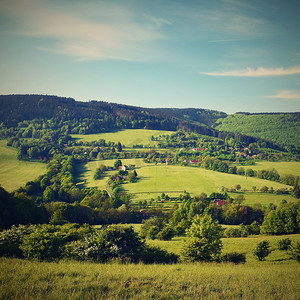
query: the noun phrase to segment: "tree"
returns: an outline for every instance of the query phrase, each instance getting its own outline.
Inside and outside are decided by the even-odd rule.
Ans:
[[[203,215],[205,216],[196,215],[194,218],[191,226],[187,233],[188,238],[182,253],[184,260],[195,262],[196,261],[210,261],[214,259],[217,255],[221,253],[222,245],[221,239],[223,234],[223,230],[221,226],[217,221],[213,220],[210,215]]]
[[[117,150],[118,152],[122,152],[122,146],[120,142],[118,142],[117,146]]]
[[[114,168],[117,170],[121,165],[122,167],[122,163],[121,160],[116,160],[114,163]]]
[[[259,261],[262,261],[273,251],[270,249],[270,245],[268,241],[265,240],[257,244],[256,248],[254,249],[253,254],[257,257]]]

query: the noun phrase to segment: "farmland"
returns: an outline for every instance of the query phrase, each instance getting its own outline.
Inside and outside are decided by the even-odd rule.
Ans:
[[[263,186],[273,187],[274,189],[281,188],[291,188],[280,183],[260,179],[252,177],[252,178],[236,175],[217,172],[203,169],[204,168],[192,167],[176,166],[161,164],[156,165],[152,164],[144,163],[142,159],[131,159],[127,160],[122,160],[123,164],[132,165],[136,166],[138,175],[138,179],[137,183],[127,183],[122,186],[124,190],[132,195],[132,200],[134,203],[155,198],[163,192],[168,194],[171,197],[175,197],[186,191],[195,196],[203,192],[209,194],[213,192],[221,192],[223,186],[229,188],[239,183],[244,191],[244,195],[246,199],[245,204],[252,205],[258,203],[265,205],[272,203],[280,203],[283,199],[291,201],[296,200],[289,195],[278,195],[266,193],[252,192],[252,187],[255,186],[259,189]],[[78,181],[86,180],[87,187],[96,186],[101,189],[105,189],[106,177],[99,180],[94,180],[93,175],[96,169],[101,164],[112,166],[115,160],[106,160],[102,161],[91,161],[86,164],[83,174]],[[105,174],[108,176],[113,174],[117,171],[110,171]],[[233,194],[231,196],[235,197],[237,195]]]
[[[3,187],[9,191],[12,191],[26,184],[28,181],[36,179],[38,176],[44,174],[46,171],[46,164],[37,162],[33,162],[21,161],[17,160],[17,152],[14,148],[6,147],[6,141],[1,139],[0,144],[0,183]]]
[[[108,142],[112,142],[117,143],[119,142],[127,147],[131,147],[134,145],[141,145],[141,144],[146,146],[153,147],[157,145],[157,142],[151,140],[151,137],[157,137],[160,135],[168,135],[172,133],[172,131],[153,130],[139,129],[132,129],[130,130],[121,130],[114,132],[96,134],[83,135],[75,134],[71,137],[79,141],[85,141],[89,142],[96,141],[102,139]]]

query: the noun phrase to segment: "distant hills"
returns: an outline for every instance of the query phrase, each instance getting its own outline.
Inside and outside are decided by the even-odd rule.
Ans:
[[[25,120],[44,119],[52,119],[62,124],[67,122],[71,133],[88,134],[121,129],[138,128],[172,130],[182,129],[199,133],[205,135],[223,138],[232,137],[243,141],[254,142],[261,138],[279,146],[296,147],[300,149],[300,113],[284,113],[272,114],[264,113],[260,114],[238,113],[231,116],[219,111],[194,108],[146,108],[99,101],[79,102],[72,98],[44,95],[0,95],[0,122],[7,127],[14,126]]]
[[[257,114],[239,113],[228,116],[217,121],[215,128],[221,131],[225,131],[239,133],[269,140],[285,146],[300,148],[300,112],[295,113],[263,113]]]

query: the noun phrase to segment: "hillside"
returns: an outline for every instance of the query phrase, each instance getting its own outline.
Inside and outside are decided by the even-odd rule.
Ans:
[[[0,95],[0,123],[2,123],[2,128],[13,128],[17,126],[28,126],[28,124],[21,125],[23,121],[44,120],[50,120],[50,127],[58,129],[64,127],[66,134],[92,134],[106,132],[123,129],[148,129],[176,131],[179,130],[189,131],[213,137],[217,137],[223,140],[232,138],[246,145],[260,141],[265,142],[267,147],[279,150],[283,150],[282,145],[292,145],[293,136],[287,134],[288,128],[293,128],[294,134],[299,131],[299,121],[294,122],[295,118],[299,118],[299,114],[284,114],[285,118],[270,119],[268,114],[263,114],[259,115],[266,131],[268,130],[268,124],[270,124],[269,133],[278,134],[280,127],[287,128],[279,135],[285,138],[280,140],[281,145],[277,144],[279,140],[270,135],[260,135],[256,133],[255,122],[241,128],[233,123],[232,127],[226,126],[229,121],[237,115],[227,117],[227,114],[222,112],[204,109],[188,108],[184,109],[172,108],[144,108],[100,101],[79,102],[71,98],[43,95]],[[12,137],[5,130],[0,133],[1,138]],[[284,123],[290,117],[289,125],[284,127]],[[273,143],[266,140],[272,138]],[[298,141],[295,145],[300,146]],[[219,124],[216,129],[216,124]],[[26,137],[31,137],[30,134]]]
[[[209,135],[216,135],[217,131],[209,127],[217,121],[217,119],[227,117],[225,113],[215,111],[200,109],[151,109],[106,102],[102,101],[79,102],[71,98],[43,95],[2,95],[0,98],[0,122],[4,122],[6,126],[13,126],[24,120],[60,118],[63,121],[75,119],[86,123],[76,132],[71,132],[86,134],[103,132],[118,129],[137,129],[141,128],[150,129],[171,130],[175,131],[180,128],[205,133]]]
[[[218,120],[216,130],[239,133],[273,141],[279,144],[291,147],[291,146],[300,147],[300,113],[285,113],[263,114],[253,114],[237,113]]]

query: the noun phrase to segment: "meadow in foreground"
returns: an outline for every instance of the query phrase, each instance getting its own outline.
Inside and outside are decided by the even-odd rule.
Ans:
[[[247,265],[205,263],[166,265],[159,265],[125,264],[112,263],[104,264],[69,262],[50,263],[13,259],[7,259],[1,258],[0,263],[1,268],[0,275],[1,284],[0,293],[0,299],[152,299],[290,299],[299,299],[300,287],[299,264],[293,263],[289,261],[284,263],[275,263],[265,262]]]

